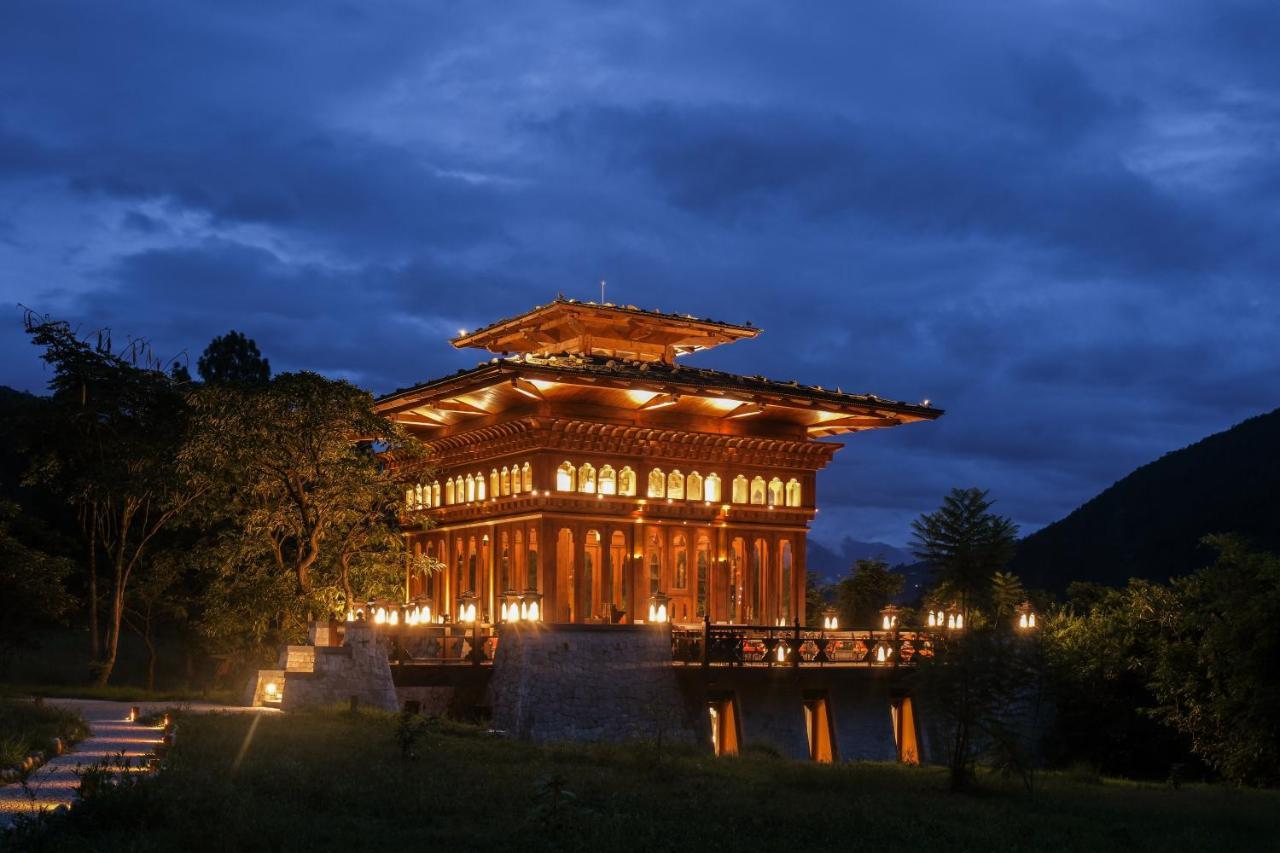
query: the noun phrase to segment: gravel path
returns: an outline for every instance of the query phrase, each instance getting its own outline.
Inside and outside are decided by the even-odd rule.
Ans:
[[[162,738],[162,730],[138,725],[127,720],[132,705],[138,704],[144,714],[151,710],[178,707],[197,713],[281,713],[275,709],[239,707],[199,703],[143,703],[71,699],[46,699],[47,704],[81,712],[89,725],[91,734],[70,752],[52,759],[32,775],[30,786],[36,795],[33,801],[17,782],[0,787],[0,828],[7,827],[18,814],[70,804],[74,800],[78,781],[75,771],[96,761],[123,753],[137,764],[140,757],[153,751]]]

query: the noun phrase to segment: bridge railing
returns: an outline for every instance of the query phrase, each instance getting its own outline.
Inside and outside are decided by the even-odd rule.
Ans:
[[[673,660],[676,665],[695,666],[787,667],[886,667],[909,666],[934,655],[936,634],[914,630],[829,630],[792,626],[729,625],[705,623],[699,626],[679,625],[672,627]]]

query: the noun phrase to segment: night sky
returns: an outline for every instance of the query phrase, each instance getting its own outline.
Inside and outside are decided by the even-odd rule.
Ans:
[[[954,486],[984,486],[1026,532],[1058,518],[1140,464],[1280,403],[1278,280],[1280,270],[1280,3],[1197,2],[573,3],[125,3],[7,2],[0,20],[0,383],[40,392],[49,377],[22,333],[20,304],[96,329],[149,337],[160,354],[197,356],[211,337],[234,327],[256,339],[276,370],[312,369],[383,392],[470,366],[488,355],[451,350],[444,338],[555,297],[597,298],[604,277],[611,301],[761,325],[762,337],[694,357],[692,363],[912,401],[928,398],[948,411],[940,421],[854,436],[821,478],[816,536],[907,543],[909,521]]]

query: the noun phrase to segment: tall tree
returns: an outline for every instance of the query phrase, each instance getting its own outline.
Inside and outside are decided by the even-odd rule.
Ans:
[[[420,443],[405,433],[400,426],[373,413],[371,395],[351,384],[304,372],[281,374],[265,386],[207,385],[190,397],[201,424],[183,453],[193,459],[204,459],[221,473],[220,487],[211,495],[210,512],[222,513],[235,530],[234,554],[223,563],[241,565],[262,553],[277,579],[262,578],[259,583],[279,592],[278,579],[289,577],[295,596],[328,609],[349,606],[352,597],[365,591],[353,588],[352,571],[376,569],[386,578],[404,570],[403,540],[396,525],[406,486],[426,476]]]
[[[261,355],[256,342],[237,331],[231,330],[227,334],[216,337],[211,341],[197,361],[197,369],[204,382],[211,384],[234,384],[251,385],[267,383],[271,374],[269,361]]]
[[[32,477],[47,483],[73,507],[80,518],[89,573],[90,613],[95,634],[99,595],[98,558],[102,556],[106,570],[107,617],[103,645],[95,666],[97,682],[106,685],[114,668],[131,581],[157,536],[176,522],[208,486],[206,482],[180,469],[180,452],[190,422],[182,394],[143,341],[131,341],[118,352],[113,351],[109,334],[99,333],[94,342],[78,337],[68,324],[28,312],[25,325],[34,343],[44,349],[42,357],[53,369],[51,404],[44,410],[49,421],[42,430]]]
[[[999,620],[1011,617],[1015,614],[1019,605],[1026,601],[1027,597],[1026,591],[1019,577],[1012,572],[997,571],[992,576],[991,585],[993,610],[995,618]]]
[[[938,511],[923,515],[913,523],[912,553],[932,566],[937,580],[959,596],[962,609],[966,612],[985,603],[993,573],[1003,569],[1012,557],[1016,541],[1017,527],[1011,520],[991,512],[992,503],[987,492],[976,488],[958,489],[949,492]]]
[[[900,574],[890,571],[885,561],[860,559],[856,561],[850,575],[839,582],[836,589],[837,606],[840,611],[841,624],[849,627],[876,626],[879,611],[901,591],[905,578]]]
[[[64,557],[45,553],[20,540],[12,529],[12,523],[19,514],[18,506],[0,498],[0,673],[4,670],[13,653],[32,644],[33,632],[43,623],[62,621],[70,612],[75,604],[64,584],[74,568],[72,561]]]

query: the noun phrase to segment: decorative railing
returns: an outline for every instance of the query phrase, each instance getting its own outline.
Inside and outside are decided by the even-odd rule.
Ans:
[[[701,626],[672,626],[673,661],[676,665],[714,667],[894,667],[915,664],[934,655],[935,634],[913,630],[827,630],[793,626],[785,627],[705,624]]]
[[[460,623],[447,624],[378,626],[378,632],[387,644],[389,658],[393,664],[422,665],[458,665],[487,666],[493,663],[498,643],[497,626],[478,623],[471,625]]]

